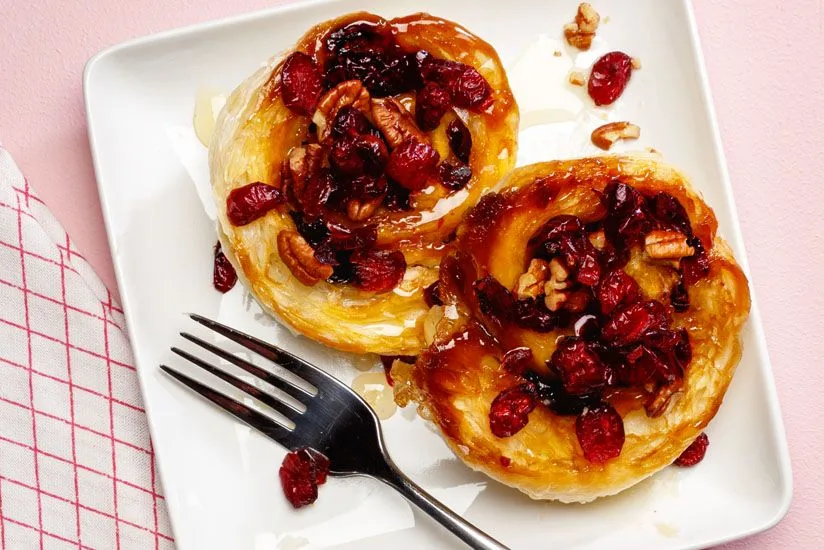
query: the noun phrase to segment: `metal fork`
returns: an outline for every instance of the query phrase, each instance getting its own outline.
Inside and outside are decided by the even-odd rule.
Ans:
[[[183,384],[242,421],[290,450],[311,446],[328,457],[331,465],[329,474],[333,476],[368,476],[381,481],[396,490],[472,548],[484,550],[507,550],[505,546],[471,524],[439,502],[399,471],[387,453],[378,418],[370,406],[353,390],[326,372],[286,351],[236,330],[196,314],[190,314],[193,320],[277,364],[316,388],[315,394],[290,381],[186,332],[181,333],[182,337],[284,392],[303,406],[304,410],[237,377],[177,347],[172,348],[173,352],[267,405],[295,424],[293,429],[194,379],[180,371],[161,364],[162,370]]]

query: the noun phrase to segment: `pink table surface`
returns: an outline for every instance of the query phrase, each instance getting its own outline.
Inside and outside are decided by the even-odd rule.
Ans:
[[[824,294],[819,289],[824,268],[824,163],[821,159],[824,130],[824,103],[820,98],[824,85],[824,3],[820,0],[797,0],[785,9],[780,2],[693,0],[751,267],[751,278],[762,313],[787,428],[794,469],[795,497],[787,518],[770,532],[727,546],[731,548],[818,548],[824,535],[824,467],[824,438],[819,434],[824,407],[820,389],[824,386],[824,370],[819,365],[824,353],[824,337],[817,331],[823,327]],[[36,189],[110,288],[115,289],[113,269],[105,235],[91,163],[82,98],[81,77],[85,61],[100,49],[135,36],[273,5],[272,0],[188,0],[170,3],[157,0],[115,0],[108,2],[60,2],[45,0],[4,0],[0,16],[0,137]]]

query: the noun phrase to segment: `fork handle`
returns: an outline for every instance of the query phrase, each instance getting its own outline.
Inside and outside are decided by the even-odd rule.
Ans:
[[[408,500],[434,519],[455,535],[470,547],[477,550],[508,550],[510,549],[467,521],[434,498],[401,472],[397,468],[391,461],[387,460],[388,469],[376,477],[399,492]]]

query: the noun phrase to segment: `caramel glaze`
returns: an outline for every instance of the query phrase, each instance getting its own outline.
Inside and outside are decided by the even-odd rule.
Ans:
[[[469,208],[476,204],[480,197],[514,166],[517,145],[518,109],[501,62],[495,50],[487,43],[456,23],[423,13],[387,20],[367,12],[357,12],[319,24],[308,31],[296,44],[294,51],[301,51],[313,57],[319,67],[323,67],[327,59],[324,44],[329,34],[349,24],[360,23],[372,24],[391,33],[405,51],[427,50],[436,57],[461,62],[472,66],[485,77],[492,91],[493,102],[483,113],[459,109],[475,143],[484,145],[472,149],[469,163],[473,176],[464,188],[452,193],[433,178],[428,188],[412,195],[410,211],[393,212],[382,207],[364,223],[378,224],[378,247],[403,250],[409,265],[437,266],[442,256],[441,242],[449,236]],[[257,129],[257,135],[269,135],[259,152],[265,155],[269,167],[266,182],[277,183],[281,164],[292,148],[301,145],[309,131],[309,117],[290,113],[282,103],[280,88],[281,61],[275,67],[262,95],[258,111],[246,122],[247,128],[272,121],[271,112],[289,112],[288,116],[280,118],[277,125]],[[446,125],[457,116],[455,112],[447,112],[438,128],[428,134],[445,160]],[[414,98],[404,94],[404,102],[414,107]]]
[[[418,402],[420,413],[440,427],[448,443],[467,464],[535,497],[579,502],[620,491],[672,462],[715,416],[741,354],[740,332],[748,313],[750,301],[746,278],[723,240],[716,236],[717,222],[713,213],[675,169],[643,157],[603,157],[536,164],[513,171],[498,193],[486,195],[459,228],[451,253],[442,262],[440,273],[440,299],[458,313],[439,322],[435,339],[413,368],[392,371],[399,403]],[[509,438],[495,438],[488,427],[489,405],[500,392],[525,381],[499,367],[503,352],[522,345],[533,349],[536,370],[551,377],[545,365],[559,337],[572,333],[571,327],[542,334],[483,315],[471,284],[489,273],[510,289],[532,259],[526,243],[548,220],[560,214],[575,214],[587,222],[601,219],[605,213],[599,194],[609,182],[617,179],[645,193],[664,190],[679,200],[688,214],[695,235],[700,238],[711,260],[709,275],[689,288],[690,308],[682,313],[673,313],[671,327],[688,329],[693,357],[685,375],[683,392],[674,396],[662,417],[648,418],[644,411],[645,395],[638,389],[615,389],[603,395],[625,420],[627,435],[621,456],[605,464],[590,464],[584,457],[575,437],[575,416],[561,416],[540,405],[532,412],[527,427]],[[660,275],[670,269],[647,262],[633,274],[646,297],[668,304],[669,281]],[[630,264],[641,262],[643,253],[635,249]]]

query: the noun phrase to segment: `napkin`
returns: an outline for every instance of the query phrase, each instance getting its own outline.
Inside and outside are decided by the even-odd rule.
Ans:
[[[44,204],[32,190],[6,150],[0,147],[0,548],[7,550],[43,548],[114,549],[172,549],[174,544],[159,480],[145,413],[121,309]]]

